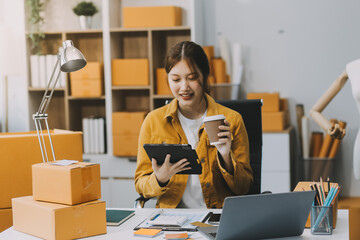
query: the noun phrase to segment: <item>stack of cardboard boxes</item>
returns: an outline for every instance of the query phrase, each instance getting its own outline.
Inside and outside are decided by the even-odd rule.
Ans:
[[[18,133],[0,133],[0,140],[1,163],[0,174],[0,232],[12,226],[12,208],[11,199],[17,197],[31,195],[32,193],[32,186],[31,167],[33,164],[42,162],[41,154],[38,140],[36,132],[20,132]],[[62,159],[76,159],[80,161],[82,160],[82,139],[81,132],[75,132],[60,130],[52,130],[52,139],[56,156]],[[45,141],[47,144],[47,149],[50,149],[48,143],[48,138],[45,133]],[[48,158],[52,160],[51,152],[48,150]]]
[[[112,116],[113,146],[113,154],[116,156],[137,156],[138,144],[138,140],[141,126],[144,119],[147,113],[148,112],[113,112]]]
[[[104,91],[103,84],[104,86],[103,73],[103,62],[88,62],[86,66],[82,69],[78,71],[72,72],[70,73],[71,91],[71,96],[76,97],[99,97],[103,95]]]
[[[279,93],[268,93],[247,93],[247,99],[262,99],[263,103],[262,110],[262,127],[263,131],[281,131],[287,128],[290,122],[290,118],[288,108],[288,102],[286,98],[280,98]]]
[[[46,239],[72,239],[102,234],[106,233],[106,207],[104,201],[96,200],[101,198],[100,173],[100,164],[86,163],[75,161],[62,160],[61,161],[32,164],[32,196],[17,197],[12,199],[13,221],[14,229],[35,236]],[[75,146],[68,146],[67,151],[77,148],[82,153],[81,139],[80,135],[80,144]]]
[[[215,84],[213,83],[219,84],[226,83],[230,83],[230,76],[227,74],[226,69],[226,63],[224,59],[215,57],[214,48],[214,46],[204,46],[203,48],[205,53],[207,56],[210,67],[210,71],[209,80],[210,84]]]

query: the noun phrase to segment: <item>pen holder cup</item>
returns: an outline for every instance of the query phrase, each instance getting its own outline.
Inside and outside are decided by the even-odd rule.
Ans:
[[[311,221],[311,234],[316,235],[331,235],[333,230],[333,213],[332,206],[312,206],[310,215]]]
[[[311,190],[310,188],[310,184],[314,182],[302,181],[300,181],[295,188],[294,191],[307,191]],[[338,198],[337,196],[332,206],[333,207],[332,209],[333,225],[333,229],[337,228],[336,227],[337,220],[338,202]],[[310,218],[310,213],[306,223],[305,228],[310,228],[311,223]],[[325,192],[326,193],[328,193],[328,188],[327,184],[324,184]],[[330,183],[330,187],[334,185],[336,183],[332,182]]]

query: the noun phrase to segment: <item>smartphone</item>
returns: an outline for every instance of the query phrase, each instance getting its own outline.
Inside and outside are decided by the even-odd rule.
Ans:
[[[221,214],[219,213],[213,213],[208,220],[208,223],[211,224],[218,224],[220,220]]]

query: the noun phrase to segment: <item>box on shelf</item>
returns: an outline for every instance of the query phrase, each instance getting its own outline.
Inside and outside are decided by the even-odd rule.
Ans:
[[[263,131],[281,131],[285,129],[289,126],[289,120],[288,122],[289,117],[287,115],[290,113],[283,111],[279,112],[263,112],[262,115],[262,127]]]
[[[82,69],[78,71],[72,72],[70,74],[71,96],[76,97],[99,97],[103,95],[103,62],[88,62],[86,66]]]
[[[102,96],[104,92],[103,87],[103,80],[99,79],[83,79],[85,80],[77,79],[71,79],[71,96],[76,97],[98,97]]]
[[[280,99],[279,94],[278,92],[274,93],[270,93],[265,92],[261,93],[248,93],[247,95],[247,99],[262,99],[263,101],[262,112],[276,112],[280,111]]]
[[[182,26],[182,10],[180,7],[172,6],[155,6],[151,7],[123,7],[123,27],[126,28],[152,27],[163,27]]]
[[[203,49],[207,57],[209,63],[210,69],[210,76],[211,74],[212,76],[213,72],[212,60],[215,56],[214,46],[203,46]]]
[[[280,106],[280,111],[289,111],[288,103],[288,99],[286,98],[280,98],[280,104],[279,108]]]
[[[148,59],[112,59],[112,86],[149,86],[149,70]]]
[[[0,209],[0,232],[4,231],[5,230],[13,225],[12,216],[12,208],[7,208],[3,209]]]
[[[132,157],[133,156],[137,156],[138,146],[139,134],[125,134],[121,135],[113,135],[113,155],[116,156],[128,156]]]
[[[100,165],[92,163],[79,162],[66,166],[54,165],[50,163],[44,163],[34,164],[32,167],[32,176],[33,196],[34,200],[38,200],[63,204],[73,205],[99,199],[101,198],[100,173]]]
[[[12,199],[13,213],[13,223],[14,229],[31,235],[45,239],[57,240],[66,239],[74,239],[92,236],[106,233],[106,209],[105,202],[97,200],[72,206],[39,201],[35,201],[32,196],[26,196]]]
[[[167,74],[165,70],[165,68],[157,68],[156,71],[156,94],[161,95],[172,95],[171,91],[168,84],[168,78]]]
[[[74,72],[70,72],[70,79],[73,80],[79,80],[98,79],[103,79],[103,63],[101,62],[87,62],[86,66],[83,68],[79,70]]]
[[[147,113],[148,112],[113,112],[112,115],[112,122],[113,126],[112,129],[113,135],[132,134],[139,134],[141,126]]]
[[[306,181],[299,181],[294,190],[295,191],[309,191],[311,190],[310,185],[314,182]],[[336,226],[337,219],[338,203],[338,197],[337,197],[334,202],[332,210],[333,210],[333,215],[332,213],[333,219],[333,227],[335,230]],[[309,212],[309,216],[306,223],[305,228],[310,228],[310,210]],[[323,184],[325,193],[328,193],[329,190],[327,185],[326,182],[322,182],[325,184]],[[330,184],[330,188],[331,187],[336,183],[331,182]]]
[[[36,132],[25,132],[21,133],[0,133],[0,153],[2,161],[1,160],[0,177],[0,208],[11,208],[11,198],[22,196],[31,195],[32,193],[32,185],[31,166],[36,163],[42,163],[42,158],[38,138]],[[82,133],[56,129],[51,131],[51,135],[53,143],[56,160],[71,159],[82,161]],[[45,134],[46,147],[49,161],[53,161],[47,134]]]
[[[212,61],[212,65],[214,74],[215,82],[218,83],[229,83],[227,82],[226,69],[226,62],[221,58],[213,58]]]
[[[112,118],[113,126],[113,154],[116,156],[137,156],[138,140],[141,126],[147,113],[148,112],[113,112],[113,120]]]

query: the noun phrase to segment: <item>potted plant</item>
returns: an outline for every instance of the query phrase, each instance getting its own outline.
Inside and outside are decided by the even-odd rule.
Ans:
[[[26,4],[29,8],[28,19],[29,27],[29,31],[27,34],[28,37],[31,41],[31,50],[32,54],[41,54],[41,50],[40,45],[41,40],[45,38],[45,35],[43,31],[43,26],[45,22],[43,15],[44,10],[45,6],[47,0],[26,0]]]
[[[98,10],[96,6],[91,2],[89,2],[83,1],[79,3],[73,8],[73,12],[78,16],[79,16],[80,25],[81,29],[87,29],[91,28],[91,26],[92,16],[98,12]]]

